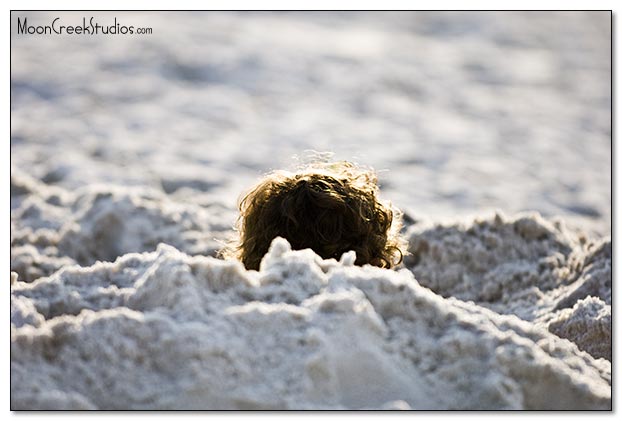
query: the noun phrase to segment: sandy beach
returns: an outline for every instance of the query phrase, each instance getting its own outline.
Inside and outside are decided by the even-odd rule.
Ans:
[[[458,409],[611,409],[611,29],[609,12],[313,12],[95,13],[96,21],[152,29],[152,34],[118,35],[17,34],[17,18],[28,18],[28,25],[79,24],[93,12],[11,13],[11,409],[255,409]],[[326,261],[277,237],[258,271],[247,271],[238,261],[217,259],[216,253],[232,236],[238,198],[269,170],[295,168],[320,153],[376,169],[382,196],[404,212],[404,232],[409,252],[397,270],[355,266],[353,253]]]

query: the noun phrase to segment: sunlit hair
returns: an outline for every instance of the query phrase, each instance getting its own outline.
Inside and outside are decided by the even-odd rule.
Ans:
[[[390,268],[400,263],[403,257],[404,241],[399,235],[401,224],[401,213],[390,204],[381,202],[378,197],[377,175],[371,170],[364,169],[347,162],[315,164],[298,172],[276,171],[263,178],[239,203],[240,214],[237,224],[238,240],[221,253],[226,257],[236,257],[249,269],[257,270],[273,239],[278,236],[288,240],[293,249],[311,248],[324,259],[331,258],[339,259],[343,253],[352,250],[356,252],[356,265],[370,264],[379,267]]]

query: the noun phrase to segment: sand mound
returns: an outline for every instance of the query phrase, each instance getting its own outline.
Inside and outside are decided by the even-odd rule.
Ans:
[[[22,281],[30,282],[42,276],[47,276],[70,264],[90,265],[98,261],[111,261],[124,254],[134,252],[153,251],[161,241],[190,254],[214,255],[230,232],[234,213],[217,202],[186,203],[178,199],[172,199],[160,191],[141,188],[96,185],[81,188],[71,192],[55,186],[48,186],[29,177],[18,170],[13,168],[11,176],[12,214],[11,270],[16,272]]]
[[[424,224],[412,226],[409,232],[409,249],[412,254],[404,260],[420,283],[445,297],[453,297],[472,302],[501,314],[512,314],[547,328],[560,337],[569,339],[596,358],[611,358],[611,241],[608,237],[597,240],[587,240],[582,234],[571,231],[559,220],[552,222],[543,219],[537,214],[525,214],[510,218],[498,213],[489,218],[482,217],[468,222],[442,225]]]
[[[90,267],[70,267],[32,283],[16,281],[12,287],[12,327],[11,396],[13,409],[298,409],[306,408],[525,409],[610,409],[610,363],[603,359],[596,360],[572,343],[515,316],[500,315],[475,304],[439,296],[416,282],[411,272],[352,266],[353,256],[346,253],[341,262],[322,260],[309,250],[291,251],[285,240],[276,239],[259,272],[245,271],[239,262],[187,255],[168,245],[159,245],[156,252],[124,255],[113,263],[98,263]]]
[[[565,227],[563,221],[546,221],[538,213],[520,214],[512,219],[499,213],[489,217],[482,217],[461,223],[441,224],[419,224],[412,226],[408,234],[410,255],[405,259],[405,263],[413,272],[419,282],[444,297],[453,297],[473,302],[503,314],[513,314],[525,320],[536,321],[549,315],[551,311],[573,306],[578,300],[590,296],[600,297],[605,303],[611,304],[611,241],[608,237],[597,240],[589,240],[584,236]]]
[[[15,170],[12,180],[12,208],[11,317],[12,325],[11,396],[13,409],[378,409],[609,409],[611,364],[611,349],[611,240],[592,241],[534,213],[511,218],[500,215],[445,226],[412,221],[408,232],[411,253],[401,271],[353,267],[354,255],[346,254],[340,262],[321,259],[309,250],[291,251],[285,240],[275,241],[259,272],[245,270],[239,263],[211,258],[230,229],[233,212],[205,197],[199,205],[192,189],[178,188],[172,197],[161,191],[130,187],[90,186],[71,191],[45,185]]]
[[[565,309],[556,314],[548,324],[548,329],[553,333],[563,338],[567,338],[577,344],[580,349],[586,351],[596,358],[605,358],[611,361],[611,306],[606,304],[598,298],[590,296],[577,302],[572,309]]]

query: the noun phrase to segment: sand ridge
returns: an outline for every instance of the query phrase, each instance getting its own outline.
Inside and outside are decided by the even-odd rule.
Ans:
[[[292,251],[285,240],[277,238],[257,271],[246,271],[239,262],[184,254],[172,246],[160,244],[154,252],[125,254],[113,262],[99,262],[89,267],[71,266],[30,283],[16,281],[12,286],[12,404],[14,408],[80,409],[354,409],[371,408],[458,409],[608,409],[611,404],[611,363],[582,351],[585,333],[574,319],[584,313],[583,324],[599,323],[606,330],[604,305],[598,312],[578,311],[586,300],[602,303],[600,298],[586,298],[545,325],[494,312],[472,301],[445,298],[420,284],[410,271],[353,266],[353,252],[344,255],[340,262],[318,258],[311,250]],[[593,336],[604,349],[611,335]],[[577,343],[549,333],[558,332]]]

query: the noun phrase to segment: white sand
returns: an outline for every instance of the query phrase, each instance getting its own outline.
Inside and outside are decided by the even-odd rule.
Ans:
[[[375,268],[352,267],[352,255],[345,255],[341,262],[321,260],[309,250],[291,252],[286,240],[276,239],[259,272],[246,272],[238,262],[225,262],[209,257],[190,257],[169,246],[160,245],[155,253],[127,254],[113,263],[99,263],[89,268],[69,267],[33,283],[18,283],[12,287],[12,404],[14,409],[37,408],[72,409],[342,409],[379,408],[395,405],[417,409],[605,409],[611,406],[611,363],[580,351],[576,345],[514,316],[503,316],[472,303],[443,298],[420,285],[406,269],[398,272]]]
[[[116,14],[123,23],[154,27],[154,35],[119,38],[55,36],[12,36],[11,239],[11,409],[611,409],[611,187],[609,13],[532,14],[388,13],[376,14]],[[291,251],[284,240],[276,241],[258,273],[212,257],[232,232],[236,197],[267,169],[292,166],[291,156],[307,149],[335,151],[335,158],[355,160],[379,169],[383,195],[405,210],[410,254],[399,271],[353,266],[353,255],[325,262],[309,251]],[[55,15],[28,13],[30,23],[47,25]],[[82,14],[60,14],[67,24],[81,21]],[[98,14],[104,23],[115,15]]]
[[[291,252],[286,241],[275,241],[259,272],[246,272],[240,264],[197,255],[192,257],[169,245],[159,245],[154,253],[129,253],[152,248],[150,242],[173,238],[185,251],[210,244],[196,240],[196,226],[188,223],[166,224],[169,199],[118,188],[113,192],[63,192],[66,224],[45,238],[50,228],[30,228],[60,223],[44,210],[45,196],[30,195],[29,214],[48,217],[16,220],[20,233],[42,248],[38,260],[27,261],[28,246],[21,246],[15,269],[28,275],[54,272],[31,282],[12,281],[12,408],[187,409],[413,408],[418,409],[605,409],[611,406],[611,363],[606,358],[611,345],[611,242],[607,239],[592,241],[534,215],[510,218],[500,215],[450,226],[415,224],[409,230],[411,254],[405,262],[412,271],[352,267],[353,255],[344,255],[342,262],[323,261],[309,250]],[[50,268],[47,261],[90,262],[115,253],[124,254],[115,261]],[[190,221],[202,214],[197,210],[183,218]]]

